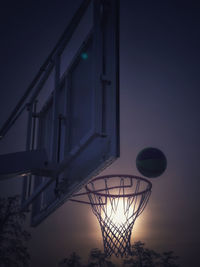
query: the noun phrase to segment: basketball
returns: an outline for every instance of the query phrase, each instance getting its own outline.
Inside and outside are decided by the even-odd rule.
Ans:
[[[163,152],[160,150],[156,148],[149,147],[144,149],[137,155],[136,162],[136,166],[139,172],[143,175],[149,178],[154,178],[158,177],[163,174],[163,173],[166,169],[167,165],[167,160]]]

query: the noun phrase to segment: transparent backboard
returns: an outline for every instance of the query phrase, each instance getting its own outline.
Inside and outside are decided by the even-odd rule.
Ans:
[[[46,165],[49,170],[45,176],[31,175],[24,179],[22,207],[32,203],[32,225],[36,226],[76,192],[91,178],[97,174],[119,156],[119,74],[118,21],[118,1],[106,0],[107,1],[97,0],[93,1],[84,1],[89,3],[83,12],[85,16],[76,28],[75,37],[70,37],[73,41],[70,47],[78,47],[70,50],[62,44],[56,51],[53,63],[48,74],[41,87],[45,89],[43,94],[37,95],[37,99],[32,106],[32,114],[36,116],[30,116],[28,131],[27,144],[38,150],[45,150],[48,158]]]

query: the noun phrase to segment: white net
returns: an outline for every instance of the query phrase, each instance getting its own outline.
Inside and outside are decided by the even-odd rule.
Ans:
[[[113,254],[123,257],[129,254],[131,246],[130,242],[132,229],[136,219],[143,211],[147,203],[151,193],[152,184],[147,180],[141,177],[126,175],[111,175],[109,176],[97,177],[87,184],[86,188],[93,212],[96,216],[100,224],[104,243],[104,251],[107,257]]]

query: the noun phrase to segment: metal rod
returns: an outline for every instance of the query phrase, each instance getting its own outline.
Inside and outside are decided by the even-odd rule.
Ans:
[[[60,126],[60,119],[58,114],[59,110],[58,102],[59,94],[59,90],[60,68],[60,57],[58,53],[57,53],[55,57],[55,72],[54,83],[53,102],[53,126],[54,124],[52,131],[51,150],[51,158],[52,162],[59,162],[59,157],[58,153],[60,144],[59,145],[60,138],[60,134],[59,130]],[[59,176],[56,176],[56,187],[57,187],[59,180]]]
[[[35,134],[36,122],[36,118],[35,116],[33,117],[33,114],[36,114],[37,110],[37,101],[35,101],[33,108],[33,113],[31,114],[33,118],[32,120],[32,137],[31,146],[31,150],[34,150],[35,140]],[[29,198],[31,194],[32,180],[32,175],[29,175],[28,191],[28,196]]]
[[[35,142],[35,136],[36,122],[36,118],[37,117],[33,116],[33,120],[32,135],[32,139],[31,150],[35,149],[34,148]],[[37,110],[37,101],[35,101],[34,105],[33,114],[36,114]]]
[[[32,105],[28,104],[27,107],[28,116],[27,131],[26,145],[26,149],[27,151],[30,150],[31,136],[32,120]],[[28,181],[29,177],[27,174],[27,176],[23,178],[22,195],[21,204],[21,206],[26,199],[27,197]]]
[[[60,161],[60,152],[61,138],[61,132],[62,120],[63,118],[61,114],[59,115],[59,119],[58,134],[58,141],[57,142],[58,146],[56,147],[58,147],[57,152],[57,160],[58,164]]]
[[[9,122],[11,123],[7,125],[6,130],[2,128],[0,132],[0,140],[4,137],[6,133],[12,126],[15,122],[20,116],[25,109],[26,107],[26,106],[25,104],[17,114],[14,114],[15,116],[11,122]]]

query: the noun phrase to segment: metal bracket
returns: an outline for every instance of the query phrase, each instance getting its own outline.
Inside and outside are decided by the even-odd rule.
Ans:
[[[32,118],[39,118],[40,117],[40,113],[37,113],[33,112],[32,114]]]
[[[106,75],[101,74],[100,77],[100,79],[102,83],[107,85],[111,85],[111,80],[108,79]]]

